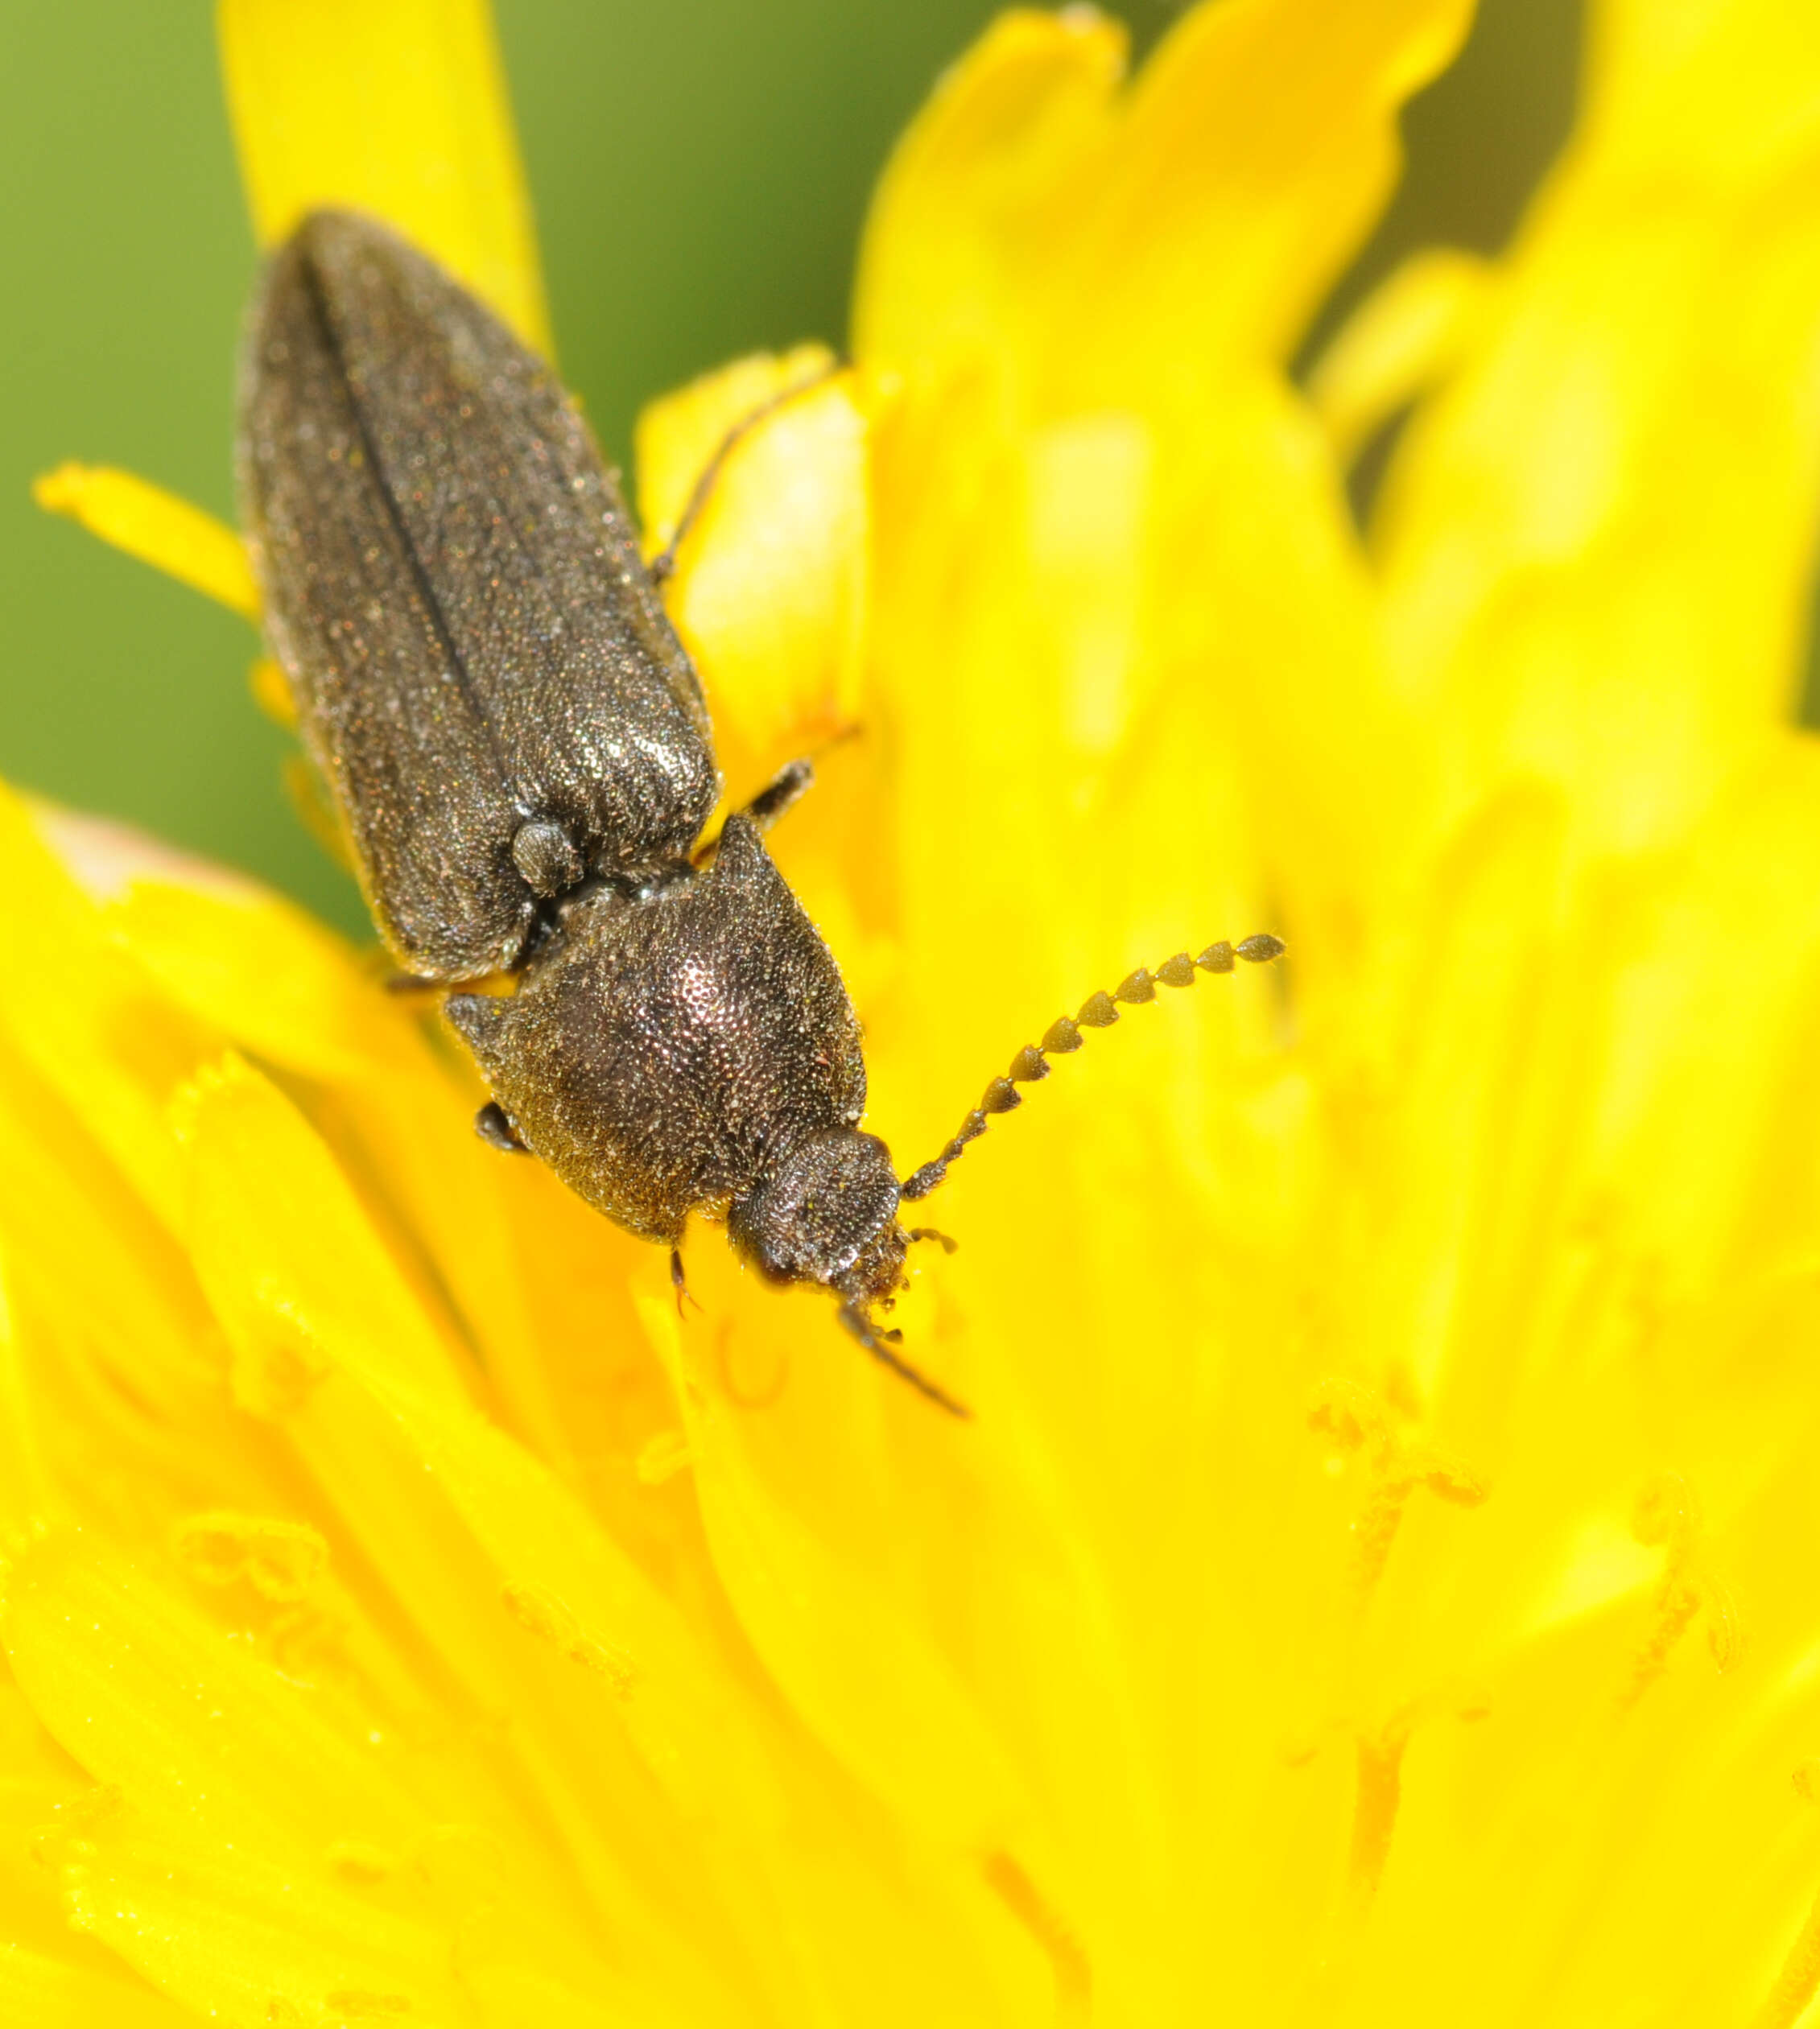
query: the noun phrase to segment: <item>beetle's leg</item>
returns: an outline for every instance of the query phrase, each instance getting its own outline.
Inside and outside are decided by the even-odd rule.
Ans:
[[[699,1312],[703,1307],[687,1289],[684,1266],[679,1248],[672,1248],[670,1255],[670,1272],[676,1297],[679,1318],[683,1317],[685,1303],[693,1304]]]
[[[751,799],[742,813],[762,831],[767,830],[814,785],[814,766],[807,757],[801,757],[787,763],[764,789]]]
[[[675,571],[679,550],[703,513],[730,456],[750,431],[790,402],[830,380],[843,370],[842,363],[836,360],[805,379],[782,390],[753,409],[727,432],[699,476],[665,548],[651,559],[648,567],[653,581],[661,585]]]
[[[529,1155],[532,1153],[519,1136],[503,1108],[495,1102],[489,1102],[477,1111],[474,1125],[477,1134],[490,1146],[504,1153]]]
[[[814,784],[814,767],[810,760],[803,757],[786,764],[761,791],[736,814],[749,819],[761,831],[767,830]],[[720,833],[696,849],[691,863],[699,869],[705,869],[717,856],[720,842]]]
[[[766,831],[815,784],[815,763],[810,756],[802,756],[786,764],[739,813],[751,820],[761,831]],[[840,728],[823,741],[817,751],[822,753],[860,736],[862,728],[856,722]],[[697,849],[691,863],[700,869],[712,862],[719,843],[717,837]]]
[[[958,1250],[959,1243],[946,1233],[932,1227],[919,1227],[907,1230],[906,1239],[912,1243],[934,1241],[940,1244],[945,1254],[951,1256]]]
[[[971,1412],[914,1368],[895,1351],[890,1341],[898,1338],[899,1334],[882,1334],[876,1330],[858,1303],[850,1301],[841,1305],[838,1314],[840,1322],[873,1357],[944,1411],[961,1420],[971,1420]]]
[[[383,989],[388,995],[401,998],[407,998],[444,990],[448,983],[444,980],[396,970],[390,970],[386,973],[382,981]],[[375,954],[382,959],[384,954]]]

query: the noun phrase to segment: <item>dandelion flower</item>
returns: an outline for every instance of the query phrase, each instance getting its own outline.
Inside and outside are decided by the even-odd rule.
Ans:
[[[270,894],[14,798],[0,806],[7,1162],[0,1169],[0,1522],[5,1553],[2,2013],[17,2023],[967,2023],[1794,2026],[1820,1985],[1820,1615],[1814,1351],[1820,1322],[1820,757],[1794,725],[1820,468],[1820,45],[1803,10],[1760,0],[1597,1],[1582,123],[1505,258],[1424,254],[1359,310],[1298,392],[1287,361],[1393,181],[1397,109],[1458,45],[1462,0],[1228,0],[1190,9],[1135,76],[1114,24],[1087,10],[1006,14],[942,81],[885,171],[861,250],[850,368],[774,414],[735,457],[672,589],[710,690],[732,790],[853,724],[777,850],[844,963],[867,1025],[876,1126],[908,1167],[938,1149],[987,1077],[1091,989],[1217,934],[1281,930],[1289,964],[1134,1006],[958,1165],[939,1205],[961,1252],[921,1271],[898,1313],[918,1356],[976,1412],[957,1426],[858,1355],[818,1300],[757,1289],[710,1233],[689,1256],[702,1314],[677,1321],[662,1260],[468,1132],[474,1086],[422,1012],[382,994],[373,965]],[[481,6],[227,4],[224,46],[254,220],[268,242],[312,203],[364,204],[430,248],[540,342],[541,299],[509,122]],[[50,501],[242,607],[251,595],[232,540],[121,475],[68,469]],[[643,519],[660,540],[724,427],[809,357],[745,362],[654,407],[640,432]],[[1345,509],[1344,462],[1389,414],[1415,404],[1368,534]]]

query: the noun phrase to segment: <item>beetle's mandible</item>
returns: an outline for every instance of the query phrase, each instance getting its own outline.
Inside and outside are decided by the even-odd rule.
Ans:
[[[825,1286],[860,1343],[945,1408],[965,1412],[903,1360],[876,1317],[900,1289],[910,1242],[899,1205],[926,1194],[1014,1089],[1127,1003],[1281,948],[1268,937],[1176,957],[1093,999],[1017,1058],[939,1157],[899,1184],[885,1143],[860,1130],[867,1087],[858,1025],[835,960],[768,855],[761,831],[809,781],[799,762],[700,848],[721,786],[701,684],[671,628],[617,487],[551,369],[445,272],[384,226],[350,212],[309,216],[270,260],[253,315],[242,372],[239,463],[242,511],[270,643],[287,676],[307,750],[329,786],[381,934],[406,972],[452,988],[510,974],[511,993],[450,992],[444,1008],[493,1095],[477,1124],[489,1140],[531,1153],[612,1219],[676,1252],[691,1212],[723,1217],[735,1248],[772,1281]]]

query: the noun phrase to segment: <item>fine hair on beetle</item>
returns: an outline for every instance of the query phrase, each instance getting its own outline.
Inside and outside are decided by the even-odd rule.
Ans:
[[[909,1246],[944,1236],[900,1219],[1049,1062],[1166,988],[1277,956],[1282,945],[1261,934],[1135,971],[1020,1051],[936,1157],[900,1181],[885,1143],[861,1130],[867,1081],[858,1024],[836,961],[769,854],[764,833],[812,784],[811,764],[795,761],[702,844],[722,786],[703,687],[666,614],[658,587],[734,439],[709,464],[665,555],[648,566],[613,476],[551,369],[460,284],[386,226],[353,212],[321,210],[307,216],[269,261],[251,315],[241,373],[238,466],[242,513],[272,649],[287,678],[305,747],[327,786],[378,929],[407,977],[448,992],[442,1011],[490,1091],[476,1127],[497,1148],[534,1156],[621,1227],[669,1248],[680,1302],[682,1239],[691,1214],[722,1219],[736,1252],[771,1283],[823,1287],[859,1344],[939,1406],[967,1412],[898,1352],[901,1334],[879,1322],[902,1287]],[[511,991],[466,992],[506,975]]]

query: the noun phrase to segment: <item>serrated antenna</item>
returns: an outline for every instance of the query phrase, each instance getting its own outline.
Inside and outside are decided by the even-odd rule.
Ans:
[[[1063,1016],[1050,1025],[1040,1044],[1022,1047],[1005,1074],[994,1078],[942,1153],[903,1180],[899,1190],[903,1201],[915,1202],[928,1196],[943,1182],[948,1169],[986,1129],[990,1116],[1011,1111],[1023,1103],[1017,1087],[1050,1075],[1050,1056],[1074,1053],[1083,1045],[1085,1029],[1108,1028],[1120,1019],[1119,1007],[1153,1002],[1158,984],[1178,990],[1194,984],[1198,972],[1230,974],[1238,961],[1262,965],[1280,956],[1286,948],[1281,938],[1259,933],[1236,943],[1220,940],[1194,957],[1180,951],[1153,970],[1140,967],[1112,990],[1096,992],[1072,1017]]]

